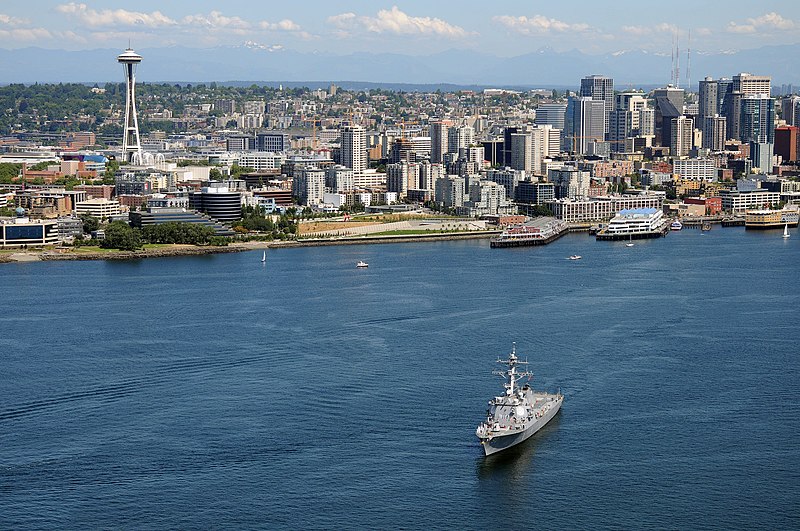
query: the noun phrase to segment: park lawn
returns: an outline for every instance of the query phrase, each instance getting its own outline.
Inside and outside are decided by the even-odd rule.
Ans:
[[[311,222],[303,222],[299,224],[298,229],[299,235],[318,232],[338,230],[369,225],[374,225],[380,223],[375,221],[350,221],[346,222],[336,221],[315,221]]]
[[[381,236],[425,235],[440,234],[454,232],[461,232],[463,231],[451,230],[416,230],[410,229],[408,230],[401,230],[387,231],[375,233],[371,233],[364,235],[368,237]]]

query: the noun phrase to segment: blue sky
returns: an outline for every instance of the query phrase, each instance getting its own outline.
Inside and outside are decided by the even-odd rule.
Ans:
[[[0,5],[0,48],[12,49],[33,46],[69,49],[122,48],[130,41],[135,49],[174,45],[199,48],[248,42],[269,48],[344,54],[354,52],[393,52],[409,55],[429,54],[450,49],[469,49],[502,56],[521,55],[547,46],[561,51],[575,49],[594,54],[635,49],[669,53],[676,31],[685,50],[690,32],[692,50],[715,51],[754,48],[770,44],[793,44],[800,41],[800,2],[793,0],[773,1],[731,0],[727,1],[679,0],[650,4],[639,1],[512,1],[508,0],[412,1],[381,2],[356,0],[298,1],[161,1],[141,0],[136,2],[98,1],[71,2],[42,0],[20,1],[1,0]]]

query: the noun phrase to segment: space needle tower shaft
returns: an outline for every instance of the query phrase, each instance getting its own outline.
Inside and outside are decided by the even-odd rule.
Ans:
[[[129,48],[117,57],[118,62],[122,64],[125,73],[127,85],[122,154],[125,161],[129,163],[142,161],[142,156],[135,99],[135,73],[136,65],[142,62],[142,57]]]

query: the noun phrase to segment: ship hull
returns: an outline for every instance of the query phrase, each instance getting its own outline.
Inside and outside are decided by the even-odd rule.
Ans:
[[[489,439],[482,439],[481,444],[486,456],[494,454],[515,446],[523,442],[532,436],[547,424],[560,410],[563,399],[555,402],[555,405],[548,410],[542,417],[538,419],[525,430],[500,436],[495,436]]]

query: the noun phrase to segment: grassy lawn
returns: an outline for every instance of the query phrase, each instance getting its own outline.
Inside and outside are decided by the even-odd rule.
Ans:
[[[441,234],[455,232],[461,232],[463,231],[451,230],[397,230],[393,231],[387,231],[367,234],[363,236],[371,237],[376,236],[392,236],[415,235],[422,235]]]

